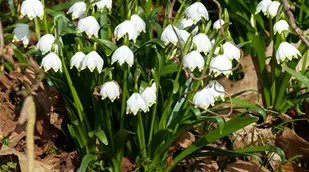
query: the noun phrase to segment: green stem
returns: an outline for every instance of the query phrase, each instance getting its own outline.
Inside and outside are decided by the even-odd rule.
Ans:
[[[182,1],[181,4],[181,5],[178,10],[176,14],[174,19],[174,24],[177,24],[175,22],[178,22],[178,20],[183,8],[185,7],[186,3],[186,1]]]
[[[39,40],[41,36],[40,28],[40,24],[38,19],[36,16],[34,19],[35,26],[35,30],[38,41]]]
[[[85,131],[90,131],[90,126],[88,120],[86,116],[81,102],[74,86],[69,73],[68,69],[67,69],[63,54],[62,47],[61,49],[61,45],[59,42],[58,47],[59,45],[59,51],[63,68],[65,76],[67,80],[71,93],[73,97],[73,99],[75,103],[76,109],[77,109],[79,118],[82,125]]]
[[[105,116],[106,127],[107,127],[109,134],[109,141],[112,148],[113,153],[115,149],[114,148],[114,139],[112,122],[110,116],[111,115],[109,110],[110,108],[108,106],[106,100],[104,103],[106,111]]]
[[[148,155],[150,155],[151,146],[150,144],[152,140],[154,128],[155,120],[156,118],[157,104],[155,104],[153,109],[152,112],[151,122],[148,141],[147,143],[149,144],[147,144],[149,147],[148,151]],[[159,90],[158,86],[156,86],[157,94],[156,92],[156,97],[158,97],[158,88]]]
[[[144,131],[143,120],[140,112],[137,114],[138,120],[137,134],[138,136],[140,149],[142,156],[146,158],[147,157],[147,153],[145,141],[145,136]]]
[[[146,17],[147,17],[151,14],[152,10],[152,4],[153,6],[152,0],[145,0],[145,9]]]
[[[123,84],[122,102],[121,107],[120,125],[120,129],[123,129],[124,128],[125,114],[126,105],[127,89],[127,85],[128,73],[128,69],[125,69],[124,73]]]
[[[99,18],[101,28],[100,31],[100,38],[103,39],[108,39],[108,20],[107,13],[107,9],[105,8]]]
[[[41,1],[44,9],[43,21],[45,33],[48,34],[49,32],[47,22],[47,17],[45,5],[45,0],[43,0]]]
[[[302,22],[303,20],[303,12],[304,14],[303,8],[300,8],[299,17],[298,16],[299,22]],[[305,0],[300,0],[300,4],[305,4]]]

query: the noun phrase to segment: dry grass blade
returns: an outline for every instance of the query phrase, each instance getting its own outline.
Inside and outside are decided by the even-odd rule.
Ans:
[[[35,125],[36,113],[35,104],[32,96],[30,95],[25,98],[23,106],[21,112],[19,120],[20,125],[21,124],[25,122],[27,119],[26,136],[26,144],[27,152],[28,170],[29,172],[33,171],[34,155],[34,133]]]

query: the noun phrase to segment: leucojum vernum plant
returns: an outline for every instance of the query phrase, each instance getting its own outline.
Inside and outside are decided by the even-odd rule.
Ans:
[[[119,0],[89,0],[74,2],[67,2],[49,8],[45,7],[45,0],[23,0],[20,7],[20,13],[23,19],[17,22],[14,32],[13,42],[22,41],[28,55],[33,56],[45,73],[45,81],[51,86],[56,86],[62,94],[70,122],[63,129],[69,133],[82,159],[79,170],[84,172],[87,168],[119,172],[124,157],[134,161],[136,171],[170,171],[182,160],[201,149],[208,150],[209,155],[231,155],[235,156],[250,155],[258,151],[275,151],[284,161],[284,154],[280,149],[268,146],[229,151],[219,150],[206,146],[252,123],[257,122],[259,118],[247,114],[254,111],[265,116],[265,109],[250,103],[238,100],[237,95],[229,95],[217,80],[221,77],[231,78],[239,67],[239,62],[243,55],[241,47],[245,42],[234,42],[241,39],[234,37],[229,30],[232,25],[227,7],[223,9],[217,1],[204,3],[187,0],[178,0],[179,7],[175,8],[175,1],[164,1],[164,9],[153,4],[163,4],[159,1]],[[270,74],[262,75],[265,86],[263,98],[267,108],[273,106],[275,111],[285,111],[289,105],[286,89],[291,76],[282,71],[282,68],[288,70],[285,64],[300,57],[304,51],[296,49],[288,40],[289,34],[289,24],[279,1],[261,0],[253,9],[248,21],[251,31],[243,30],[252,38],[253,50],[258,56],[261,69],[265,69],[265,47],[259,48],[262,38],[258,29],[262,23],[260,11],[269,17],[270,29],[270,38],[274,44]],[[174,150],[170,149],[181,135],[186,131],[207,125],[212,125],[218,123],[214,130],[207,130],[190,146]],[[236,114],[228,122],[221,116],[228,111],[232,112],[232,102],[245,109],[242,113]],[[28,47],[33,29],[38,40],[37,45]],[[208,8],[218,12],[208,14]],[[14,51],[19,51],[13,44]],[[208,7],[205,4],[213,4]],[[229,4],[228,0],[223,2]]]

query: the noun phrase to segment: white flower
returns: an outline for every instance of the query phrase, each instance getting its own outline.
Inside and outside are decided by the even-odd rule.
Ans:
[[[209,89],[215,100],[218,100],[219,98],[223,101],[225,100],[225,96],[224,92],[225,92],[224,88],[218,81],[214,80],[208,82],[210,83],[205,87]]]
[[[120,66],[124,63],[126,62],[130,68],[133,65],[134,61],[134,55],[132,51],[125,45],[122,45],[122,46],[116,49],[112,56],[111,63],[112,64],[116,62],[117,60]]]
[[[70,66],[71,70],[75,65],[76,69],[80,70],[81,68],[82,61],[85,56],[87,56],[82,52],[79,52],[75,53],[75,55],[71,58],[70,62]]]
[[[183,42],[186,43],[188,38],[189,38],[190,34],[191,33],[189,33],[185,30],[180,30],[180,37]]]
[[[112,102],[117,98],[119,98],[120,94],[120,88],[117,82],[115,81],[108,81],[110,82],[106,82],[102,85],[100,93],[102,100],[104,100],[107,96],[111,101]]]
[[[222,20],[218,19],[220,20],[215,21],[213,25],[213,28],[218,30],[222,27],[221,26],[223,26],[225,22],[223,21],[225,20],[220,19]],[[220,21],[221,21],[221,25],[220,26]]]
[[[96,19],[92,16],[89,16],[85,18],[79,20],[78,25],[78,27],[77,32],[79,33],[86,32],[86,34],[87,34],[89,38],[93,35],[96,37],[98,37],[98,32],[100,28],[100,26]]]
[[[134,14],[133,16],[132,14],[130,21],[132,22],[136,29],[138,33],[138,34],[142,32],[146,32],[146,25],[143,19],[136,14]]]
[[[183,61],[183,65],[185,68],[189,68],[192,73],[196,67],[200,70],[198,71],[202,71],[204,69],[205,61],[202,55],[197,51],[193,51],[189,53],[185,56],[184,57]]]
[[[200,2],[196,2],[194,3],[188,7],[185,11],[187,17],[193,20],[193,23],[196,23],[202,19],[200,18],[206,18],[204,19],[209,20],[209,17],[208,12],[205,6]]]
[[[274,28],[274,34],[276,34],[278,32],[280,34],[284,31],[288,31],[289,29],[289,24],[284,20],[281,20],[277,21],[274,25],[273,30]]]
[[[112,0],[101,0],[97,2],[93,5],[96,5],[100,12],[101,11],[102,12],[103,11],[105,7],[109,9],[109,11],[112,7]]]
[[[193,21],[194,20],[183,18],[185,19],[182,19],[178,25],[179,30],[180,29],[184,29],[190,27],[194,24]],[[198,31],[198,27],[196,26],[192,32],[192,34],[194,34],[195,35]]]
[[[92,73],[94,69],[97,68],[98,72],[101,73],[104,63],[104,62],[100,55],[95,51],[92,51],[86,55],[83,59],[81,63],[81,70],[83,70],[87,67]]]
[[[239,48],[234,45],[233,44],[229,42],[225,42],[222,47],[223,47],[223,51],[224,51],[223,55],[227,57],[230,60],[234,59],[238,61],[239,61],[241,53]]]
[[[14,34],[13,41],[11,42],[22,41],[24,46],[24,47],[28,47],[26,46],[29,44],[29,40],[31,39],[31,33],[29,29],[29,25],[27,24],[23,24],[19,23],[21,24],[16,24],[16,28],[14,30]]]
[[[149,109],[146,103],[142,97],[139,93],[133,93],[127,101],[126,103],[127,105],[126,110],[126,114],[133,113],[135,116],[140,109],[144,112],[145,112],[149,111]]]
[[[193,42],[196,47],[197,51],[202,52],[206,53],[204,54],[210,53],[208,52],[212,49],[212,45],[207,35],[202,33],[200,33],[193,37]]]
[[[216,77],[222,73],[227,77],[231,74],[232,74],[232,63],[226,56],[222,55],[219,55],[217,56],[211,60],[210,65],[210,72],[213,72],[215,76]]]
[[[156,103],[156,87],[154,82],[151,87],[147,87],[142,93],[141,95],[144,100],[148,106],[149,107],[153,106],[152,105]]]
[[[30,20],[34,19],[36,17],[40,17],[38,18],[43,19],[44,11],[43,5],[42,5],[41,1],[37,0],[24,0],[22,3],[20,10],[21,14],[21,18],[22,17],[26,15],[28,16]]]
[[[72,13],[72,20],[74,20],[83,16],[84,16],[86,9],[86,3],[84,2],[77,2],[73,4],[69,9],[67,13]]]
[[[205,109],[203,110],[207,110],[210,105],[214,105],[215,100],[211,92],[208,88],[203,88],[202,90],[197,92],[194,96],[193,99],[193,103],[200,108]]]
[[[135,42],[137,37],[138,37],[138,33],[137,30],[134,25],[132,21],[127,20],[121,23],[115,28],[114,33],[115,37],[117,41],[121,38],[125,36],[127,34],[128,34],[129,40],[133,40],[133,42]]]
[[[254,14],[258,14],[261,10],[264,14],[265,16],[267,12],[267,9],[269,5],[272,1],[270,0],[263,0],[260,2],[259,3],[256,8],[256,13]]]
[[[163,31],[161,35],[161,40],[167,45],[168,43],[172,43],[172,44],[176,45],[178,41],[178,36],[180,37],[181,35],[180,30],[174,26],[170,24],[163,30]]]
[[[56,54],[52,52],[51,52],[45,56],[42,60],[41,65],[40,67],[43,68],[45,72],[46,72],[52,68],[56,73],[59,69],[61,73],[62,71],[62,64],[60,59],[57,54]]]
[[[280,2],[276,1],[272,1],[267,8],[267,12],[268,16],[271,16],[269,17],[274,18],[277,14],[280,4]]]
[[[43,55],[48,52],[52,50],[53,45],[55,38],[52,34],[46,34],[40,38],[36,46],[37,46],[38,49],[40,49]],[[55,43],[54,45],[55,53],[56,51],[57,53],[58,47]]]
[[[276,55],[277,62],[279,65],[280,61],[283,62],[287,59],[286,58],[289,60],[292,60],[293,57],[297,59],[299,55],[300,57],[301,55],[301,54],[298,50],[298,49],[294,47],[294,46],[287,42],[282,42],[279,46],[277,50]]]

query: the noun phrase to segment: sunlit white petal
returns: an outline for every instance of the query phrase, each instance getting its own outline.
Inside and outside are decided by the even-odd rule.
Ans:
[[[232,63],[226,56],[222,55],[219,55],[217,56],[211,60],[210,65],[210,72],[214,73],[215,77],[216,77],[222,73],[223,74],[227,77],[232,74]]]
[[[272,1],[267,8],[267,12],[268,16],[271,16],[269,17],[274,18],[277,14],[280,4],[280,2],[276,1]]]
[[[139,35],[140,32],[146,32],[146,25],[143,19],[136,14],[134,14],[133,16],[132,14],[130,21],[132,22],[136,29]]]
[[[148,106],[149,107],[150,107],[154,104],[156,103],[156,91],[153,87],[152,85],[151,87],[147,87],[142,93],[141,95],[144,100]],[[153,85],[155,84],[154,82]]]
[[[224,87],[217,81],[215,80],[213,80],[208,82],[210,83],[205,87],[208,88],[215,99],[216,100],[222,99],[220,100],[224,101],[225,100],[225,96],[224,91],[225,93]]]
[[[54,41],[55,41],[55,37],[51,34],[46,34],[40,38],[37,44],[37,48],[41,50],[42,54],[44,54],[52,50],[52,47],[54,47],[55,52],[57,52],[58,48],[58,47],[55,43],[53,46]]]
[[[89,39],[93,34],[96,37],[98,37],[98,32],[100,28],[100,26],[96,19],[92,16],[89,16],[85,18],[79,20],[78,25],[77,32],[80,33],[84,32],[88,35]]]
[[[161,40],[167,45],[168,43],[172,43],[172,44],[176,45],[178,41],[178,36],[180,39],[181,34],[179,29],[172,25],[168,25],[163,31],[161,35]]]
[[[115,28],[114,33],[116,40],[118,40],[123,37],[127,34],[128,34],[129,40],[133,40],[133,42],[135,42],[138,36],[138,32],[134,25],[134,23],[128,20],[125,21],[121,23]]]
[[[70,63],[70,68],[73,69],[71,68],[76,67],[76,69],[80,70],[81,68],[82,61],[83,59],[86,55],[82,52],[79,52],[75,53],[75,55],[71,58]]]
[[[125,63],[127,63],[130,68],[134,63],[134,55],[132,51],[131,52],[130,48],[125,45],[122,45],[122,46],[115,50],[115,51],[112,56],[111,62],[112,64],[116,62],[116,61],[118,62],[120,66]]]
[[[203,33],[200,33],[193,37],[193,42],[196,47],[196,50],[200,52],[205,52],[203,53],[208,54],[212,47],[212,45],[207,35]]]
[[[120,88],[117,82],[115,81],[108,81],[110,82],[106,82],[102,85],[100,93],[102,100],[106,98],[107,96],[111,101],[112,103],[115,99],[119,98],[120,94]]]
[[[137,114],[139,110],[142,110],[144,112],[150,111],[149,110],[148,106],[142,97],[141,94],[137,93],[133,93],[127,101],[126,104],[127,105],[126,110],[126,114],[133,113],[135,115]]]
[[[31,33],[29,29],[29,25],[27,24],[23,24],[19,23],[21,24],[16,24],[16,28],[14,29],[14,33],[13,42],[20,41],[22,41],[24,45],[24,47],[28,47],[26,46],[29,44],[29,40],[31,39]]]
[[[83,59],[81,63],[81,70],[85,70],[83,69],[88,68],[92,73],[96,67],[98,69],[96,70],[100,73],[101,73],[104,63],[104,62],[101,56],[95,51],[92,51],[86,55]]]
[[[200,2],[196,2],[194,3],[188,7],[185,11],[187,17],[191,19],[194,22],[192,23],[197,23],[199,21],[203,18],[205,18],[205,20],[209,20],[209,17],[208,12],[205,6]]]
[[[194,105],[205,110],[207,110],[209,106],[214,104],[215,100],[211,92],[208,88],[203,88],[203,89],[199,91],[194,95],[193,100]]]
[[[225,22],[223,21],[225,20],[220,19],[216,21],[215,21],[213,25],[213,28],[218,30],[222,27],[220,26],[223,26]],[[221,23],[220,24],[220,22],[221,22]]]
[[[56,54],[52,52],[51,52],[45,56],[42,60],[41,65],[40,67],[43,68],[45,72],[46,72],[52,68],[56,73],[59,69],[59,71],[62,72],[62,64],[60,59],[57,54]]]
[[[192,73],[196,67],[200,70],[198,71],[202,71],[204,69],[205,61],[202,55],[197,51],[193,51],[189,53],[185,56],[184,57],[183,61],[183,65],[185,68],[189,68]]]
[[[287,42],[282,42],[279,46],[276,52],[276,57],[278,65],[280,62],[284,62],[286,59],[291,60],[293,59],[291,58],[296,58],[297,60],[298,56],[301,56],[301,54],[298,49],[294,47],[294,46]]]
[[[21,15],[22,17],[26,15],[28,16],[30,20],[34,19],[36,17],[40,17],[38,18],[43,19],[44,9],[41,1],[37,0],[24,0],[20,8]]]
[[[73,4],[69,9],[67,13],[72,13],[72,18],[73,20],[81,17],[84,16],[86,9],[86,3],[84,2],[77,2]]]
[[[266,14],[266,12],[269,5],[272,1],[270,0],[263,0],[260,2],[259,3],[256,8],[256,13],[254,14],[258,14],[261,10],[264,14],[265,16]]]
[[[280,34],[285,31],[288,31],[289,29],[289,24],[285,21],[287,20],[281,20],[277,21],[274,25],[274,29],[273,27],[274,31],[274,34],[278,33]]]

